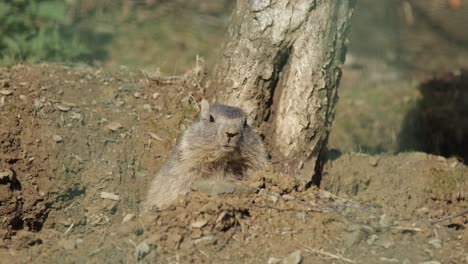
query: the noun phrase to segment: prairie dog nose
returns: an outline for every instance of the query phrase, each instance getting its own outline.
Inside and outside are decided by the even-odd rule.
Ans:
[[[232,132],[225,132],[228,138],[232,138],[239,134],[238,132],[230,133]]]

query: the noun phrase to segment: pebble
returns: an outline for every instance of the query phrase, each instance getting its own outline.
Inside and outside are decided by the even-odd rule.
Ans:
[[[108,124],[107,127],[109,129],[113,131],[114,131],[118,130],[122,128],[122,125],[120,123],[116,122],[112,122]]]
[[[379,238],[379,235],[375,234],[371,235],[367,240],[367,244],[369,245],[373,245]]]
[[[79,120],[83,117],[82,116],[80,113],[72,112],[70,116],[72,119]]]
[[[27,100],[27,96],[23,95],[20,95],[19,98],[21,100]]]
[[[56,143],[60,143],[63,142],[63,138],[59,135],[53,135],[52,139],[53,137],[53,139]]]
[[[124,101],[118,100],[115,102],[115,104],[118,108],[119,107],[123,106],[125,103]]]
[[[287,194],[283,194],[285,195],[282,195],[282,198],[286,200],[295,200],[295,197],[292,196]]]
[[[388,249],[394,246],[396,244],[392,241],[387,239],[383,239],[381,238],[376,241],[375,242],[374,244],[378,246],[380,246],[386,249]]]
[[[433,239],[429,241],[429,245],[430,244],[436,249],[438,249],[442,247],[442,243],[440,239]]]
[[[278,201],[278,197],[274,195],[272,195],[271,194],[270,199],[273,203],[277,203]]]
[[[140,98],[141,94],[139,92],[135,92],[134,95],[135,98]]]
[[[55,106],[57,107],[56,108],[61,111],[64,112],[68,112],[71,108],[71,107],[66,105],[60,104]]]
[[[379,162],[379,158],[377,157],[371,157],[369,160],[369,164],[374,167],[375,167],[377,166]]]
[[[148,111],[151,111],[152,109],[150,104],[144,104],[143,106],[143,110],[144,109]]]
[[[276,264],[281,263],[282,259],[280,258],[272,257],[271,256],[268,260],[267,264]]]
[[[144,234],[144,231],[142,227],[136,227],[132,229],[132,231],[136,236],[140,236]]]
[[[331,193],[326,191],[320,190],[319,193],[319,197],[323,199],[328,199],[332,198],[332,194]]]
[[[3,89],[1,89],[0,92],[1,95],[3,95],[7,96],[12,94],[13,92],[14,91]]]
[[[392,217],[389,216],[385,214],[383,214],[382,216],[381,214],[379,221],[379,225],[383,228],[387,228],[393,225],[393,221]]]
[[[120,199],[119,195],[117,195],[113,193],[105,192],[101,192],[100,197],[103,199],[108,199],[112,200],[117,201]]]
[[[200,228],[206,225],[207,224],[207,220],[201,220],[193,222],[191,224],[192,229],[193,228]]]
[[[381,260],[380,261],[388,263],[399,263],[399,260],[395,258],[391,258],[382,257],[378,258]]]
[[[125,223],[130,221],[134,219],[135,217],[135,215],[133,214],[128,214],[123,218],[122,223]]]
[[[304,222],[305,222],[307,214],[304,212],[300,212],[296,213],[296,218],[301,221]]]
[[[0,179],[2,180],[6,178],[8,178],[11,182],[11,178],[12,179],[14,175],[13,171],[6,169],[8,170],[6,170],[2,172],[0,172]]]
[[[158,98],[160,94],[158,93],[153,93],[152,96],[153,99],[157,99]]]
[[[140,260],[142,259],[151,252],[151,248],[147,241],[148,240],[144,240],[137,246],[134,253],[134,257],[138,260]]]
[[[421,208],[420,208],[416,210],[416,214],[420,215],[421,216],[429,214],[429,209],[427,207],[423,207]]]
[[[204,236],[200,238],[193,240],[193,242],[195,245],[201,243],[206,244],[204,243],[208,244],[212,244],[216,242],[216,238],[212,235],[206,235],[208,236]]]
[[[295,251],[283,259],[281,263],[284,264],[298,264],[302,262],[301,250],[297,250]]]

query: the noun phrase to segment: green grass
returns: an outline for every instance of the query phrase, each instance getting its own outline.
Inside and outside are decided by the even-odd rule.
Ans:
[[[33,62],[50,61],[63,62],[84,60],[93,56],[95,52],[94,46],[90,45],[89,40],[96,37],[92,30],[86,29],[77,30],[74,26],[74,22],[70,17],[68,13],[69,6],[66,1],[54,0],[5,0],[0,3],[0,64],[5,65],[9,65],[21,62]]]

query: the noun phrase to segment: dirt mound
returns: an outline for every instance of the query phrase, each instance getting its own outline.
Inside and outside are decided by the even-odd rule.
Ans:
[[[164,82],[151,80],[147,74],[122,70],[113,73],[91,68],[75,68],[53,65],[19,66],[0,69],[0,81],[4,83],[0,112],[0,209],[2,220],[0,224],[0,259],[6,263],[114,263],[118,262],[165,263],[207,262],[218,263],[345,263],[419,263],[427,261],[439,261],[445,263],[461,263],[468,260],[467,215],[442,219],[467,208],[467,167],[458,161],[419,153],[402,154],[395,156],[344,155],[328,163],[321,188],[307,188],[293,177],[268,171],[259,172],[247,182],[210,181],[197,183],[189,194],[167,209],[140,215],[139,205],[154,174],[174,146],[178,135],[195,117],[201,92],[196,84],[180,80]],[[430,219],[444,220],[434,225]]]

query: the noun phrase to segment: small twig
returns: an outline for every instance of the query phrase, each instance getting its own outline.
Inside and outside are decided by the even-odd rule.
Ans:
[[[147,74],[144,74],[146,73],[142,70],[139,72],[141,72],[145,79],[146,83],[147,86],[149,84],[149,80]]]
[[[104,247],[100,247],[102,248],[99,248],[91,252],[87,255],[89,257],[99,252],[104,249]]]
[[[340,255],[335,254],[323,251],[324,250],[319,250],[308,247],[309,246],[302,245],[306,250],[307,251],[321,255],[330,257],[334,259],[341,260],[350,263],[356,263],[358,262],[344,257]]]
[[[463,215],[468,214],[468,208],[457,213],[450,215],[446,217],[431,219],[431,223],[434,224],[445,221],[458,217]]]
[[[396,226],[393,226],[395,227],[390,227],[393,229],[407,231],[420,232],[424,231],[420,228],[412,227]]]
[[[203,255],[208,258],[210,258],[210,256],[205,252],[200,249],[195,245],[194,244],[195,249],[201,253]]]
[[[73,222],[69,227],[64,233],[64,235],[65,235],[71,231],[71,230],[74,226]]]
[[[324,234],[322,236],[324,237],[335,250],[337,252],[339,252],[338,248],[333,244],[329,237]]]
[[[189,97],[193,100],[198,111],[200,111],[200,108],[196,100],[192,94],[190,93],[189,92]]]
[[[220,252],[228,243],[232,238],[236,232],[237,231],[238,223],[239,219],[238,219],[237,215],[235,216],[236,220],[234,224],[234,229],[230,236],[229,236],[226,240],[217,250],[217,252]]]
[[[115,242],[110,242],[112,245],[121,251],[123,251],[121,250],[123,249],[118,246],[117,245]]]
[[[135,247],[135,249],[138,247],[134,241],[130,239],[128,239],[128,242],[131,242],[129,243]]]

